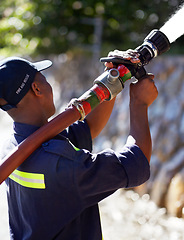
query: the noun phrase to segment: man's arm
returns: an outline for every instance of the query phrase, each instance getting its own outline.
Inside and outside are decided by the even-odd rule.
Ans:
[[[152,75],[146,75],[148,76],[135,84],[131,84],[130,89],[130,134],[127,141],[128,143],[132,143],[132,142],[138,145],[143,152],[147,159],[150,161],[152,149],[152,144],[149,126],[148,119],[148,108],[156,98],[158,94],[157,88],[156,87],[153,81],[154,76]]]
[[[91,113],[87,115],[86,119],[90,129],[92,138],[93,139],[98,136],[107,123],[108,121],[114,106],[115,100],[115,98],[109,101],[105,101],[96,107]]]

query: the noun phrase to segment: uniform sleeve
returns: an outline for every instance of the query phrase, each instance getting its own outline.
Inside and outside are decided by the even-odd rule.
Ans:
[[[130,146],[125,145],[122,151],[117,153],[110,149],[107,149],[97,154],[92,154],[88,152],[85,157],[81,155],[77,168],[76,175],[76,183],[78,186],[78,190],[80,195],[83,199],[87,205],[95,204],[115,191],[120,188],[129,188],[137,186],[143,183],[149,179],[150,173],[150,169],[149,164],[146,158],[143,153],[138,146],[134,145]]]
[[[70,126],[64,131],[62,132],[62,136],[63,135],[69,139],[75,146],[76,147],[80,149],[85,149],[91,152],[92,150],[92,142],[90,130],[88,125],[86,121],[86,120],[82,121],[79,121],[75,123]]]

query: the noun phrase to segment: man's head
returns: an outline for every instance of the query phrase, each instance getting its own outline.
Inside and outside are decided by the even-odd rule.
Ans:
[[[6,111],[12,108],[15,108],[16,106],[27,93],[29,91],[34,80],[37,72],[41,71],[51,66],[52,62],[48,60],[41,61],[36,63],[32,63],[24,59],[16,57],[10,57],[12,58],[7,58],[1,61],[0,62],[0,98],[4,99],[7,103],[6,105],[0,107],[1,108]]]
[[[13,58],[8,58],[0,62],[0,108],[8,112],[9,115],[16,121],[33,124],[40,125],[44,124],[47,120],[47,119],[53,115],[55,111],[55,107],[53,101],[53,96],[52,89],[50,85],[40,71],[44,70],[52,65],[52,62],[48,60],[41,61],[36,63],[32,63],[24,59],[15,57]]]

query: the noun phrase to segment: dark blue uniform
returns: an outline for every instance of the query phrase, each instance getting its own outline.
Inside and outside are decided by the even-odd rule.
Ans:
[[[54,239],[61,240],[101,240],[102,238],[98,206],[98,202],[105,198],[120,188],[127,188],[139,185],[146,181],[149,177],[150,171],[148,162],[141,150],[135,145],[123,147],[121,152],[115,152],[111,149],[107,149],[97,154],[92,154],[92,143],[88,126],[85,121],[73,125],[50,141],[44,143],[17,169],[12,173],[6,181],[8,197],[11,238],[17,240],[50,240]],[[11,140],[5,144],[3,155],[6,155],[12,149],[37,129],[36,127],[24,124],[14,123],[14,134]]]

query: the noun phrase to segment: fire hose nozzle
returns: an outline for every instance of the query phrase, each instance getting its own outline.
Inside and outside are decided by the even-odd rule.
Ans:
[[[108,100],[108,101],[112,99],[119,93],[123,90],[124,86],[123,82],[122,82],[120,77],[119,72],[117,69],[113,68],[107,71],[106,71],[97,78],[94,80],[94,84],[101,84],[106,87],[110,94],[110,95],[109,99],[105,99]]]
[[[132,76],[133,76],[139,80],[140,79],[146,74],[146,70],[144,69],[144,65],[148,64],[153,58],[169,50],[170,48],[170,43],[166,35],[160,31],[156,29],[152,30],[144,40],[143,44],[137,47],[135,50],[139,55],[140,62],[136,64],[134,64],[129,60],[125,59],[124,60],[122,56],[120,57],[116,56],[110,57],[101,58],[100,61],[103,62],[111,62],[116,65],[122,64],[130,70]]]
[[[145,65],[149,63],[153,58],[158,56],[167,51],[170,49],[170,43],[166,35],[160,31],[156,29],[153,29],[144,40],[143,44],[136,48],[135,50],[139,52],[140,56],[140,60],[143,65]]]

